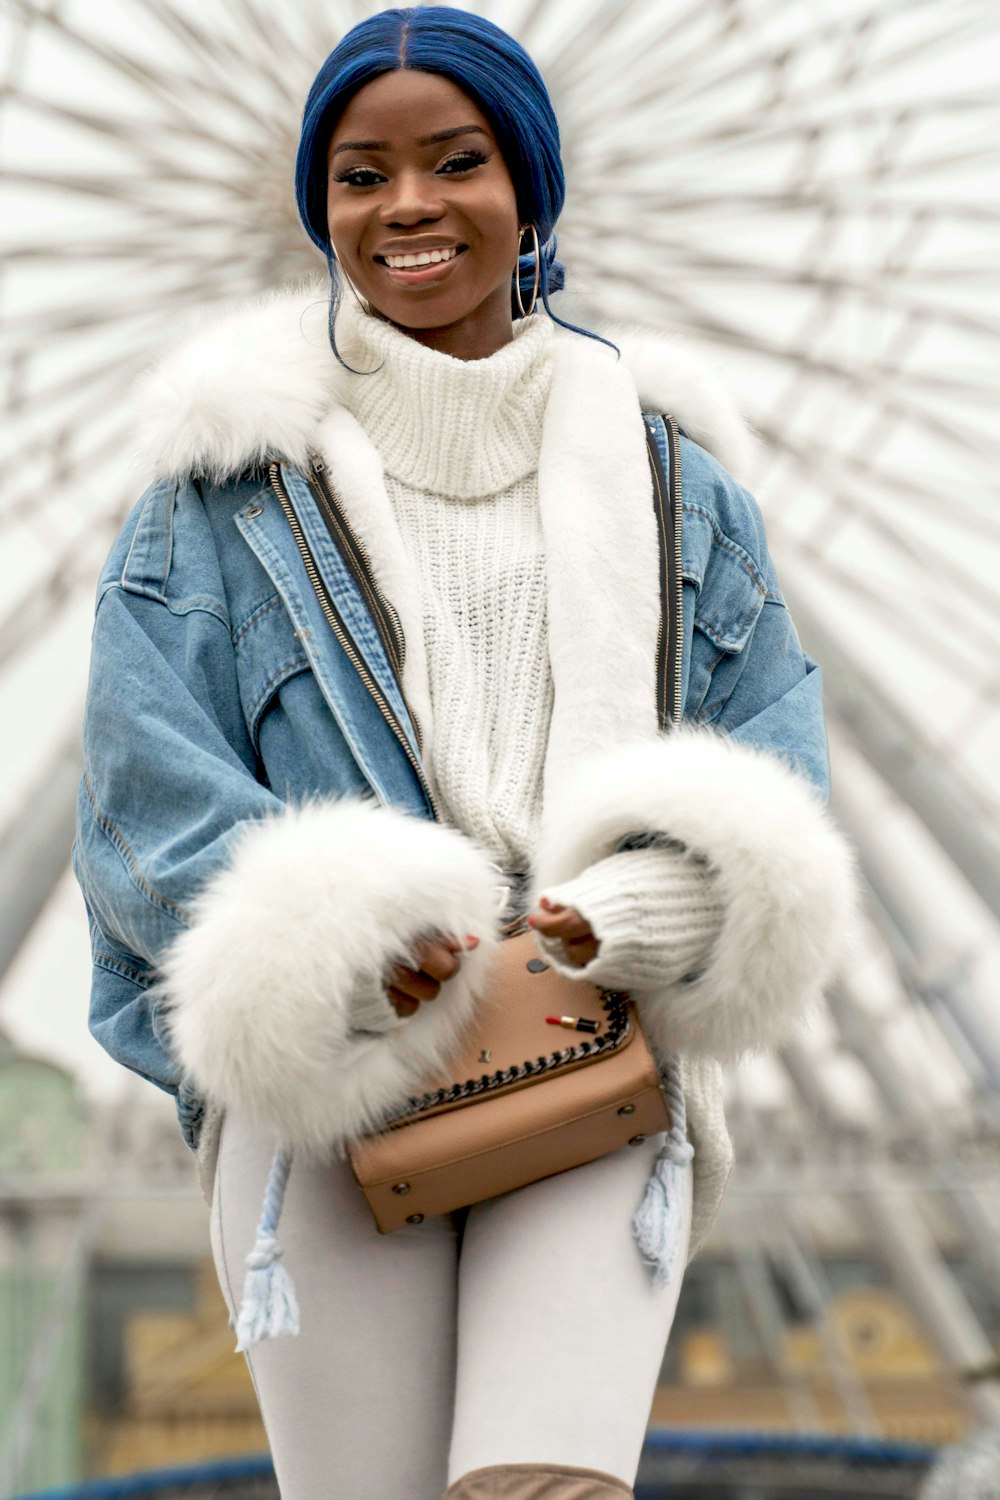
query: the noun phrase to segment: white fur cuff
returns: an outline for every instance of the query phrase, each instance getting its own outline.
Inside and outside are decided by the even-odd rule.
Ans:
[[[740,743],[705,726],[685,724],[672,732],[592,758],[552,792],[543,820],[531,904],[551,886],[571,879],[610,853],[625,834],[652,831],[676,837],[715,868],[724,909],[722,928],[701,971],[693,981],[666,982],[658,992],[637,997],[653,1043],[666,1056],[679,1049],[725,1062],[781,1044],[823,993],[850,949],[857,898],[856,858],[812,784],[776,754]]]
[[[195,903],[193,923],[163,958],[157,989],[164,998],[173,1049],[193,1084],[214,1104],[241,1109],[288,1147],[325,1152],[373,1129],[443,1067],[473,1013],[495,948],[496,876],[484,852],[458,831],[367,801],[348,799],[287,809],[278,817],[249,824],[236,841],[230,864],[207,883]],[[409,1019],[381,1034],[358,1030],[352,999],[365,993],[387,966],[404,958],[416,938],[431,933],[480,937],[479,947],[462,954],[459,972]]]

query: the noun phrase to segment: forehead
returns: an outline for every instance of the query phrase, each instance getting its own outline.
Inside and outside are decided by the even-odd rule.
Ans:
[[[413,144],[417,137],[463,125],[477,125],[493,134],[491,123],[474,101],[450,79],[415,69],[401,69],[383,75],[362,87],[352,98],[334,127],[330,142],[331,148],[347,140],[376,140],[388,142],[391,149]]]

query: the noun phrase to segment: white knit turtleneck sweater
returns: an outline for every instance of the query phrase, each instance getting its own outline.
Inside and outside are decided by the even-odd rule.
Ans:
[[[391,324],[351,311],[349,324],[351,364],[364,373],[350,379],[346,401],[382,457],[388,496],[420,585],[433,729],[426,769],[444,821],[476,838],[506,871],[530,871],[541,809],[542,773],[553,699],[547,640],[546,559],[539,513],[537,472],[543,418],[551,380],[552,320],[538,316],[515,323],[513,340],[485,360],[463,361],[424,346]],[[561,942],[538,939],[557,969],[611,987],[640,987],[644,981],[668,982],[699,967],[721,926],[722,912],[712,870],[666,840],[657,846],[613,854],[547,896],[582,911],[600,942],[598,956],[582,969],[569,963]],[[358,1027],[380,1029],[391,1023],[383,997],[359,997]]]
[[[514,340],[487,360],[463,361],[425,347],[390,324],[369,317],[361,323],[363,368],[381,370],[352,379],[346,399],[383,458],[387,491],[407,552],[419,576],[433,725],[427,768],[443,820],[477,838],[505,870],[527,870],[541,807],[541,773],[554,695],[547,657],[545,556],[537,502],[537,465],[542,422],[551,376],[549,318],[520,321]]]

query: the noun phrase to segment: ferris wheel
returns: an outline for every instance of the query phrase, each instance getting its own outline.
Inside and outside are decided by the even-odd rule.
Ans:
[[[574,322],[621,320],[686,333],[715,360],[762,439],[756,486],[784,588],[805,645],[825,668],[837,812],[858,846],[870,896],[865,948],[815,1032],[735,1084],[731,1110],[746,1171],[747,1285],[757,1252],[783,1259],[819,1309],[823,1279],[802,1213],[767,1170],[776,1150],[798,1162],[794,1137],[811,1121],[814,1164],[842,1128],[917,1142],[931,1168],[925,1187],[884,1207],[885,1161],[864,1163],[851,1183],[853,1213],[911,1298],[927,1301],[938,1346],[957,1364],[988,1359],[973,1322],[956,1331],[929,1197],[945,1195],[976,1252],[996,1272],[995,1192],[952,1171],[954,1136],[995,1131],[1000,1045],[993,993],[1000,962],[1000,458],[998,397],[1000,13],[986,0],[486,0],[475,7],[522,39],[548,82],[562,130],[569,199],[558,229]],[[134,376],[188,317],[323,267],[296,220],[291,182],[301,105],[319,63],[346,29],[381,6],[338,0],[104,0],[0,0],[2,246],[0,541],[6,563],[0,607],[0,701],[21,726],[0,795],[0,971],[38,921],[67,861],[93,582],[113,534],[138,492],[124,465]],[[865,1401],[831,1351],[846,1412],[864,1431]],[[791,1105],[789,1139],[759,1123],[774,1097]],[[974,1390],[982,1414],[1000,1418],[994,1386]]]

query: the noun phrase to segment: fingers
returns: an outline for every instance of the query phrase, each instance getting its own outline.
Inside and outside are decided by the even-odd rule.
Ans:
[[[575,938],[564,943],[567,961],[576,967],[581,968],[586,966],[597,956],[599,945],[596,939],[589,935],[581,938]]]
[[[528,920],[530,925],[543,936],[560,938],[567,943],[587,938],[594,938],[589,922],[574,908],[567,908],[560,906],[550,906],[548,910],[538,909],[532,913]]]
[[[529,925],[541,935],[547,938],[562,940],[568,961],[577,967],[583,967],[596,957],[600,947],[599,940],[595,937],[588,921],[574,908],[553,903],[543,896],[540,900],[540,905],[528,918]]]
[[[460,954],[478,946],[479,938],[467,936],[464,941],[446,938],[424,938],[415,944],[411,965],[398,964],[390,971],[386,988],[387,995],[399,1015],[410,1016],[417,1010],[420,1002],[436,999],[442,984],[457,973],[460,966]]]
[[[399,1016],[407,1017],[415,1013],[419,1006],[419,1002],[407,996],[390,984],[386,989],[387,996]]]

